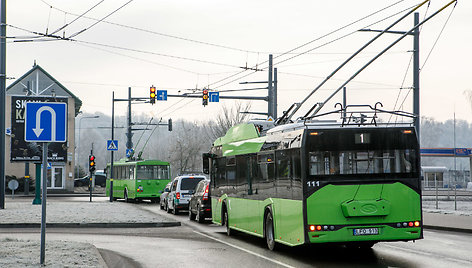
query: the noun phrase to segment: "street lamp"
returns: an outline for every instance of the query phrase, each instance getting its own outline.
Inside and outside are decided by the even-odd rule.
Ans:
[[[82,119],[86,118],[90,119],[99,118],[99,116],[97,115],[93,116],[84,116],[79,119],[78,137],[77,142],[77,157],[76,162],[77,166],[76,170],[77,172],[77,176],[79,176],[79,162],[80,164],[79,158],[80,152],[79,154],[80,146],[80,139],[81,127],[81,123]]]

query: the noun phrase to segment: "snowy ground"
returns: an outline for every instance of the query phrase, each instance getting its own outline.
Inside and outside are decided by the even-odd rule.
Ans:
[[[94,202],[89,202],[88,198],[82,198],[81,200],[68,202],[57,202],[57,200],[47,202],[46,219],[48,223],[137,223],[160,222],[168,219],[163,218],[132,204],[121,202],[108,202],[106,198],[102,197],[93,197]],[[15,198],[15,200],[7,199],[5,205],[5,209],[0,211],[0,223],[41,223],[41,205],[32,205],[30,198],[29,200]]]
[[[61,202],[56,198],[47,202],[46,219],[48,223],[156,223],[169,220],[129,203],[119,202],[110,203],[106,197],[94,197],[91,203],[87,197],[80,197],[71,201]],[[97,249],[91,244],[76,242],[54,241],[46,239],[46,267],[106,267]],[[0,239],[0,268],[7,268],[40,267],[40,236],[38,233],[38,240],[30,241],[18,241],[13,235],[6,238]],[[14,200],[7,198],[5,202],[5,209],[0,210],[0,223],[41,223],[41,205],[32,205],[32,198],[15,198]]]
[[[427,200],[423,200],[423,211],[431,213],[451,214],[456,215],[468,216],[472,216],[472,200],[458,200],[456,205],[453,199],[448,201],[444,199],[438,201],[438,208],[436,208],[436,203],[435,199],[428,198]],[[457,206],[457,211],[456,209]]]
[[[99,267],[106,267],[101,258],[97,250],[93,245],[87,243],[58,241],[47,241],[45,251],[45,267],[82,267],[86,268]],[[6,238],[4,239],[0,239],[0,267],[5,268],[24,268],[41,267],[40,262],[40,241],[21,241],[16,239]]]

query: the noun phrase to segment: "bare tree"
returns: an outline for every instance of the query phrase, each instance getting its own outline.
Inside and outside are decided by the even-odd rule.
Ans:
[[[191,172],[200,172],[202,167],[202,153],[208,151],[211,145],[211,141],[204,134],[204,128],[195,123],[184,121],[178,121],[176,124],[176,130],[170,141],[169,152],[171,164],[174,172],[178,173]]]
[[[218,138],[224,136],[229,129],[234,126],[248,121],[249,119],[249,114],[247,113],[251,107],[251,103],[246,103],[244,104],[240,102],[236,102],[235,106],[228,108],[228,106],[223,106],[222,109],[216,117],[216,121],[206,125],[207,135],[213,140]]]

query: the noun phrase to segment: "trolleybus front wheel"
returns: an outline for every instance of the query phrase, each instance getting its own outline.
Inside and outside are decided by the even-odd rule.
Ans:
[[[129,201],[128,197],[128,193],[127,189],[125,189],[124,194],[124,199],[127,204]]]
[[[265,233],[267,245],[268,249],[272,251],[275,250],[276,246],[275,238],[274,233],[273,222],[273,218],[271,212],[269,212],[266,214],[265,223]]]

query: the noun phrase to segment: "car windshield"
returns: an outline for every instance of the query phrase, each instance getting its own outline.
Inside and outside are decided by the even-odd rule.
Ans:
[[[136,177],[138,179],[169,179],[169,166],[158,166],[144,165],[140,165],[142,166],[137,166],[137,170]]]
[[[181,190],[194,190],[196,186],[198,183],[199,182],[205,178],[199,177],[195,177],[197,178],[183,178],[181,182]]]

